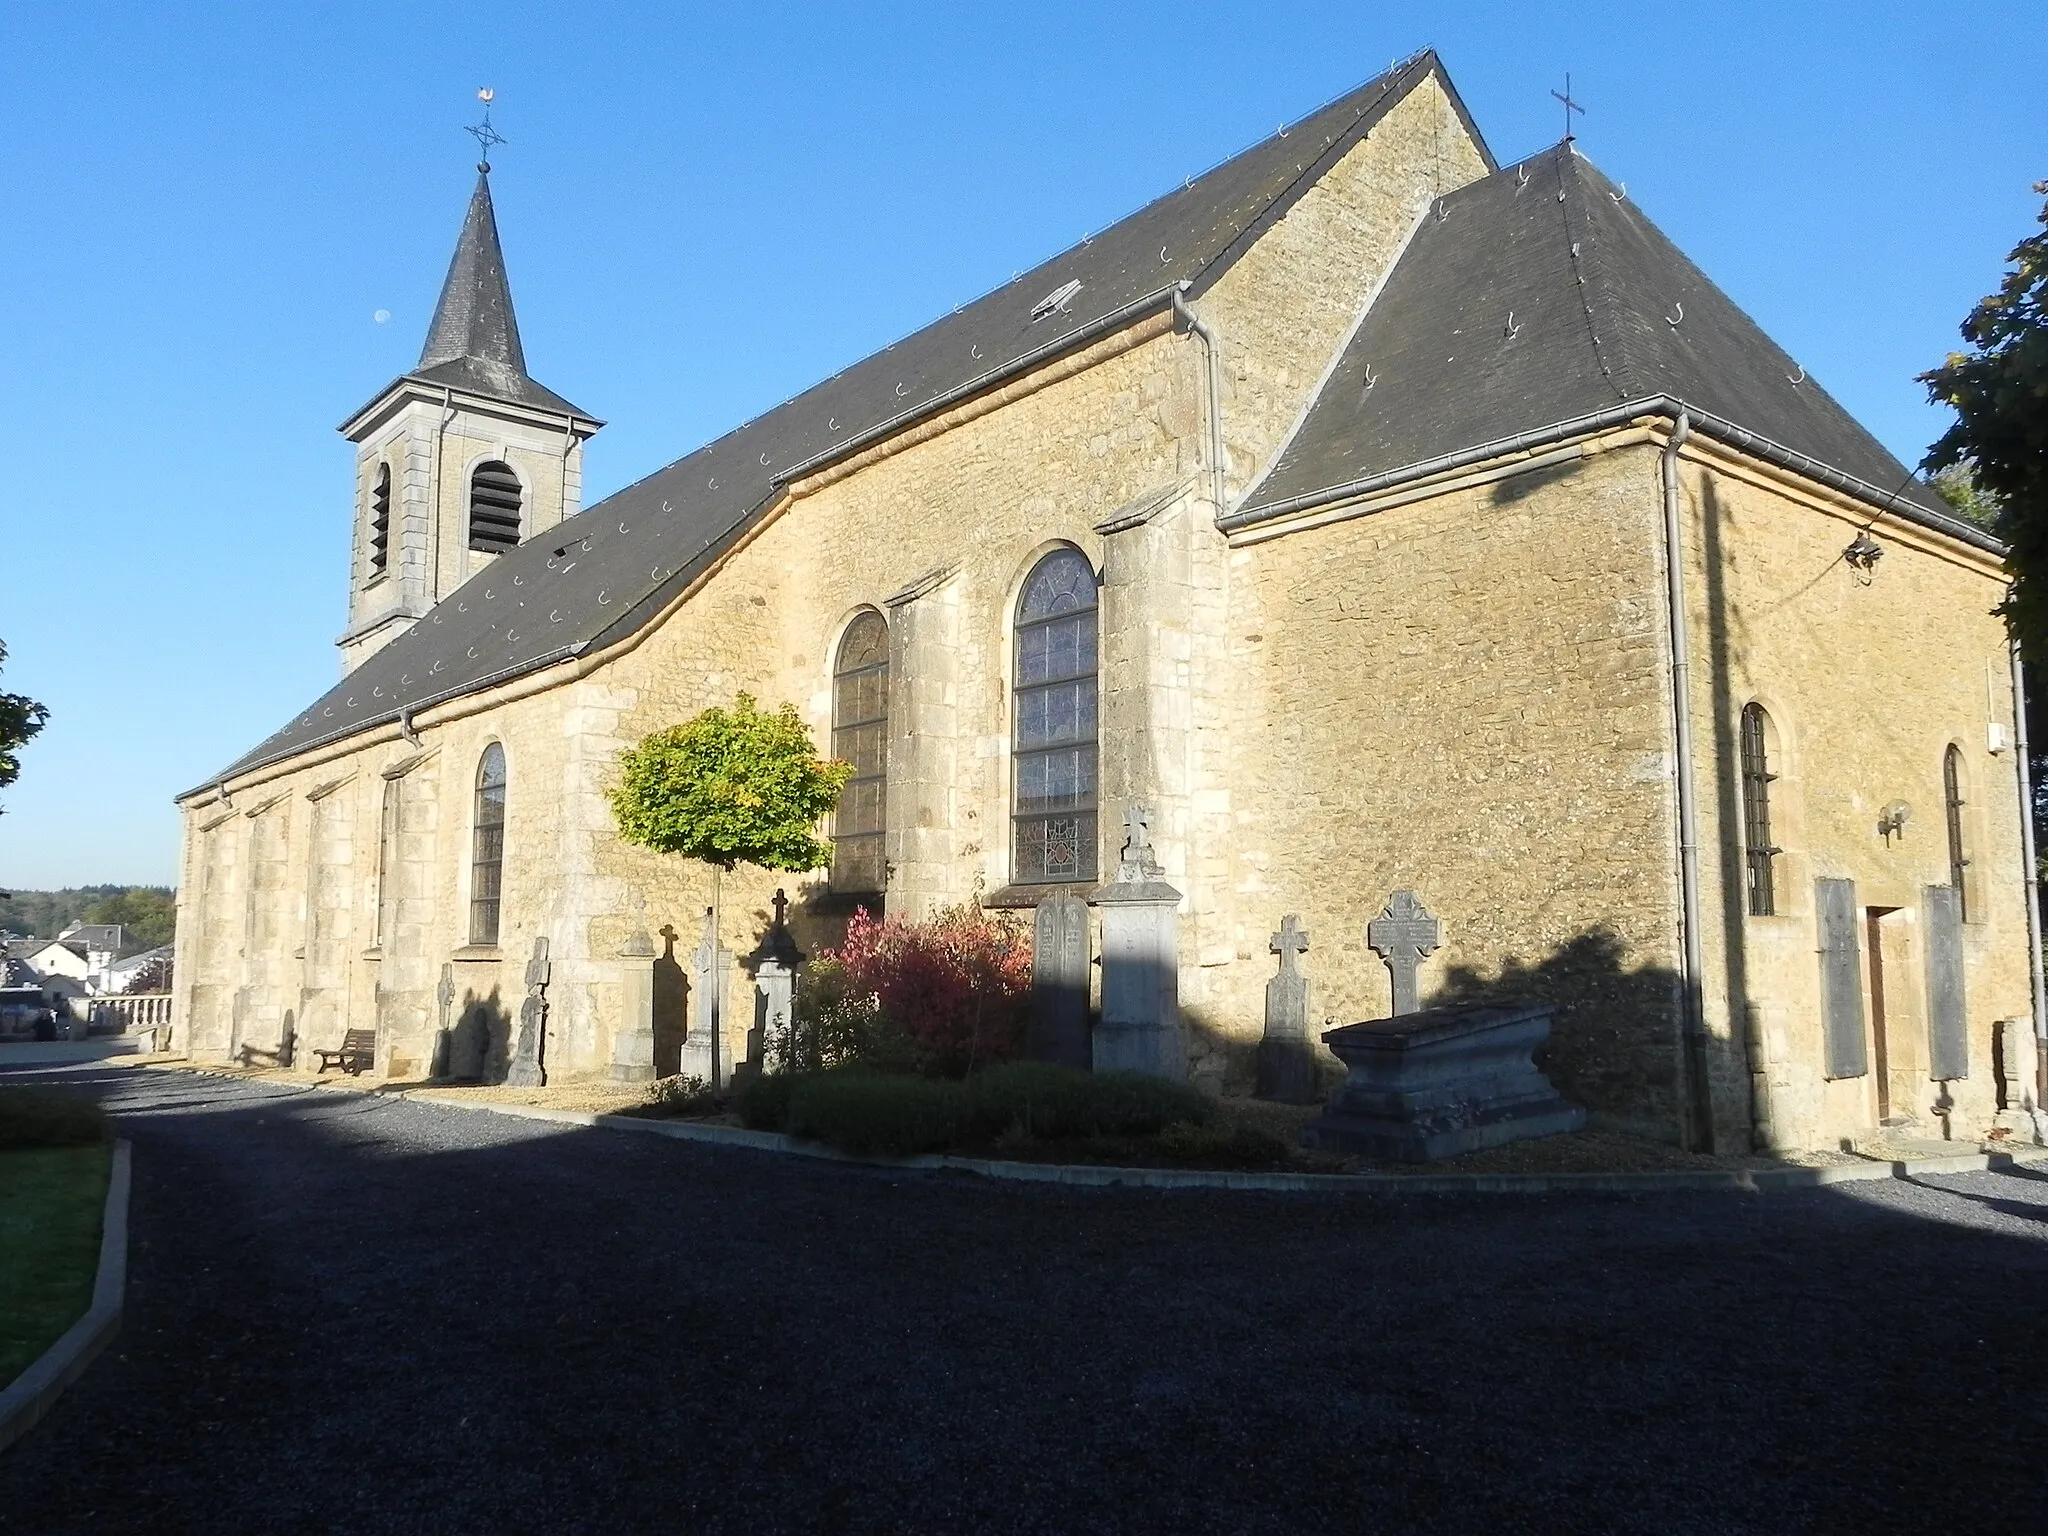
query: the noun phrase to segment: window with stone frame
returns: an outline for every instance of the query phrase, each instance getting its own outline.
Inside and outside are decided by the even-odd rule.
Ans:
[[[1740,724],[1740,746],[1747,912],[1754,917],[1776,915],[1775,859],[1783,851],[1772,842],[1770,787],[1776,776],[1768,765],[1767,718],[1761,706],[1752,703],[1743,708]]]
[[[1963,819],[1965,800],[1962,790],[1963,765],[1961,750],[1952,744],[1945,750],[1943,771],[1945,821],[1947,836],[1950,883],[1956,893],[1957,918],[1966,921],[1968,917],[1965,874],[1970,861],[1966,854]]]
[[[468,546],[471,550],[496,554],[515,548],[521,539],[523,492],[518,477],[508,464],[494,460],[478,465],[471,475]]]
[[[1080,551],[1069,548],[1050,553],[1031,572],[1019,597],[1014,626],[1013,879],[1020,884],[1089,881],[1096,879],[1098,727],[1098,585],[1089,561]]]
[[[373,481],[370,500],[369,578],[373,580],[383,575],[387,568],[390,530],[391,494],[391,471],[388,463],[379,463]]]
[[[469,943],[478,946],[495,946],[499,941],[507,781],[506,759],[501,745],[492,742],[483,752],[478,766],[474,800]]]
[[[835,890],[859,895],[886,891],[886,792],[889,671],[889,630],[882,614],[869,609],[856,616],[843,635],[834,660],[832,730],[832,756],[852,764],[855,773],[845,786],[832,820],[833,859],[830,882]]]

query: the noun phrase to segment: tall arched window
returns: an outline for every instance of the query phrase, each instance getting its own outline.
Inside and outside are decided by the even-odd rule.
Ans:
[[[1097,584],[1088,560],[1078,550],[1062,549],[1050,554],[1033,569],[1020,596],[1015,623],[1015,702],[1013,804],[1014,879],[1021,883],[1093,880],[1096,875],[1097,745]]]
[[[1749,703],[1742,711],[1740,727],[1741,776],[1743,796],[1747,905],[1749,915],[1775,916],[1775,857],[1781,850],[1772,842],[1770,786],[1776,775],[1770,771],[1767,753],[1767,720],[1761,706]]]
[[[470,915],[470,944],[484,946],[496,946],[499,935],[507,778],[505,757],[501,745],[492,742],[483,752],[476,777]]]
[[[857,615],[841,639],[834,665],[832,750],[835,757],[853,764],[856,773],[845,787],[834,818],[831,885],[838,891],[859,893],[882,892],[886,889],[885,810],[889,666],[889,627],[880,613],[870,610]]]
[[[370,508],[371,512],[369,573],[372,578],[382,575],[386,571],[390,530],[391,474],[388,463],[379,463],[373,483]]]
[[[469,530],[469,549],[490,553],[499,553],[515,547],[520,543],[522,491],[518,477],[508,465],[500,461],[489,461],[477,466],[471,478]]]
[[[1967,921],[1965,873],[1969,861],[1965,850],[1963,821],[1962,764],[1960,748],[1950,744],[1944,755],[1944,800],[1949,859],[1950,883],[1956,893],[1957,917]]]

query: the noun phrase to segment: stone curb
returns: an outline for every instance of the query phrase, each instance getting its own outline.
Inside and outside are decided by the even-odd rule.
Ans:
[[[86,1313],[0,1394],[0,1451],[22,1437],[49,1412],[66,1388],[83,1373],[118,1331],[124,1313],[128,1247],[127,1220],[130,1186],[131,1144],[125,1140],[116,1141],[104,1209],[102,1242],[91,1302]]]
[[[1323,1174],[1143,1168],[1027,1163],[931,1154],[900,1158],[859,1156],[773,1132],[679,1120],[662,1120],[533,1106],[451,1100],[417,1090],[377,1090],[338,1080],[299,1085],[579,1127],[635,1132],[872,1167],[969,1173],[992,1179],[1083,1187],[1121,1187],[1155,1189],[1223,1189],[1289,1193],[1488,1194],[1637,1193],[1716,1190],[1773,1193],[1845,1183],[1915,1178],[1926,1175],[1985,1171],[2048,1161],[2048,1147],[1904,1161],[1871,1160],[1857,1164],[1701,1171],[1425,1174]],[[184,1069],[233,1079],[241,1075]]]

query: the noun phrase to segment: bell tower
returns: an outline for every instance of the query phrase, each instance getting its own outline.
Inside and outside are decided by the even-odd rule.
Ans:
[[[338,639],[346,675],[500,554],[580,511],[583,445],[603,424],[528,376],[490,195],[488,150],[498,139],[489,127],[486,91],[486,120],[478,135],[486,151],[418,365],[385,388],[338,428],[356,448],[356,484],[347,627]]]

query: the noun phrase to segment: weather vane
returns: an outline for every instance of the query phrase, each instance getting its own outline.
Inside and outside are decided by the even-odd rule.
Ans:
[[[1563,141],[1567,145],[1573,142],[1575,137],[1572,131],[1572,114],[1576,112],[1584,116],[1585,109],[1572,98],[1571,76],[1567,73],[1563,93],[1554,90],[1549,93],[1562,103],[1565,129]]]
[[[483,120],[479,125],[469,126],[464,130],[476,138],[481,146],[482,158],[478,167],[480,173],[487,174],[490,168],[489,154],[492,147],[509,142],[493,128],[491,121],[491,105],[494,99],[494,90],[488,87],[478,89],[477,96],[484,106]]]

